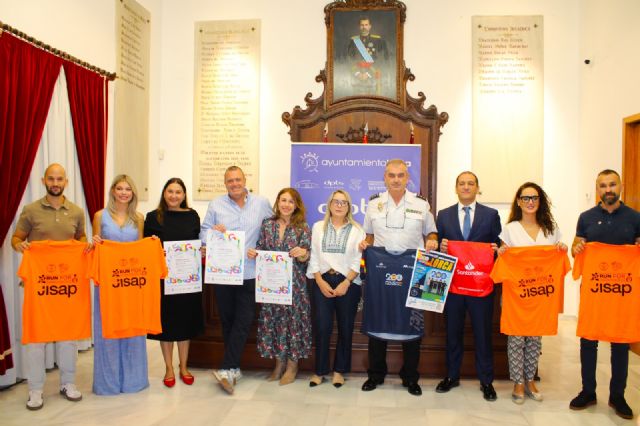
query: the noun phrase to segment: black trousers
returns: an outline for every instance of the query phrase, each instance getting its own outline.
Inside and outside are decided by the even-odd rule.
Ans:
[[[494,301],[494,292],[484,297],[478,297],[449,293],[444,311],[447,331],[446,344],[447,376],[453,379],[459,379],[463,355],[463,336],[466,313],[469,312],[475,343],[475,364],[477,376],[482,384],[492,384],[494,377],[494,367],[492,341],[492,321]]]
[[[323,295],[314,279],[313,282],[313,303],[315,311],[314,323],[315,343],[315,373],[320,376],[328,374],[330,370],[329,350],[331,335],[333,331],[334,312],[337,322],[338,336],[333,366],[333,372],[346,373],[351,370],[352,337],[354,328],[354,322],[361,293],[360,285],[351,284],[346,294],[340,297],[328,298]],[[341,274],[332,274],[326,273],[321,276],[334,289],[346,278]]]
[[[625,343],[611,343],[611,369],[610,392],[610,397],[620,396],[624,396],[628,374],[629,344]],[[580,348],[581,370],[583,390],[592,394],[596,394],[596,373],[598,342],[581,338],[580,341]]]
[[[231,285],[215,285],[214,288],[218,311],[222,326],[224,345],[224,351],[223,362],[220,368],[225,369],[240,368],[240,362],[249,332],[255,316],[255,279],[244,280],[243,286]]]
[[[386,362],[387,341],[375,338],[370,336],[368,344],[368,354],[369,362],[368,377],[379,382],[383,382],[388,370]],[[421,339],[417,339],[412,341],[402,342],[403,356],[403,365],[399,374],[404,382],[417,382],[420,377],[417,370],[420,356],[420,349]]]

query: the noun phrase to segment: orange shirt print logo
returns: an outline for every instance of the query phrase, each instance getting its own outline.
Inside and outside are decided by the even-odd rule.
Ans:
[[[78,277],[76,273],[66,273],[70,268],[69,264],[62,263],[60,264],[47,264],[45,267],[46,273],[38,275],[37,284],[41,287],[35,292],[39,296],[62,296],[71,297],[79,292],[77,287]]]

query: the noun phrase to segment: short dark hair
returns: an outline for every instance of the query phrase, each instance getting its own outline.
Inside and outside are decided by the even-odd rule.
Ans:
[[[598,173],[597,177],[599,177],[602,175],[609,175],[613,174],[617,176],[620,181],[621,179],[620,175],[614,170],[612,169],[605,169]]]
[[[366,20],[367,22],[368,20],[371,25],[371,20],[368,15],[361,15],[358,21],[359,22],[364,21]]]
[[[465,174],[470,174],[474,177],[476,182],[476,186],[479,186],[479,180],[476,174],[470,171],[462,171],[456,178],[456,184],[457,186],[460,177]]]

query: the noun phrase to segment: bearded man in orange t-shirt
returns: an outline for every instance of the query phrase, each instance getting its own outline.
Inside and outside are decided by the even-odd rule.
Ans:
[[[598,242],[617,245],[634,244],[640,245],[640,213],[624,204],[620,199],[622,188],[621,180],[619,174],[613,170],[605,169],[598,174],[596,182],[596,190],[600,201],[598,205],[582,213],[578,220],[576,235],[572,247],[572,253],[573,257],[584,251],[586,242]],[[629,344],[611,342],[611,367],[612,375],[610,383],[609,404],[615,411],[618,416],[627,419],[633,419],[633,413],[624,397],[628,372],[628,360]],[[582,385],[582,390],[570,403],[570,409],[575,410],[581,410],[596,403],[596,370],[598,341],[580,338],[580,350]]]

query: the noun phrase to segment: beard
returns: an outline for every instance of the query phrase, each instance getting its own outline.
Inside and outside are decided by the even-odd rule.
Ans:
[[[602,200],[605,204],[610,206],[615,204],[620,198],[620,194],[612,193],[613,192],[608,192],[607,194],[606,192],[602,198]]]
[[[55,186],[51,186],[53,187],[46,186],[46,191],[49,195],[54,196],[60,196],[63,194],[64,188],[65,187]]]

